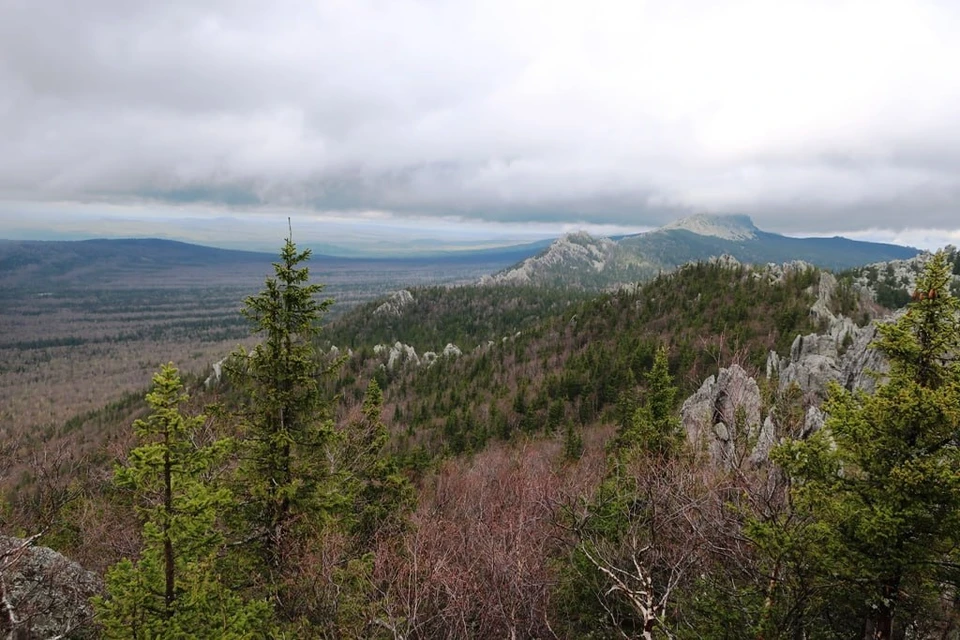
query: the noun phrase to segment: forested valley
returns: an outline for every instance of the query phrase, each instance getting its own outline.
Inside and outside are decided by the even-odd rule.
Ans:
[[[723,259],[694,263],[646,282],[601,293],[508,285],[411,288],[329,319],[322,272],[309,269],[309,255],[288,240],[262,290],[244,299],[240,318],[251,336],[203,376],[163,365],[149,389],[62,421],[42,437],[31,437],[6,424],[0,470],[4,493],[0,522],[0,627],[9,637],[153,638],[959,638],[960,629],[960,303],[953,293],[960,260],[953,250],[931,256],[911,286],[890,280],[878,298],[857,284],[879,273],[831,274],[806,264],[754,267]],[[39,564],[43,547],[63,554],[59,564]],[[21,578],[32,561],[33,582]]]

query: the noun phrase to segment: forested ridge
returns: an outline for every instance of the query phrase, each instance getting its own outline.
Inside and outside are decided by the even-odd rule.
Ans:
[[[863,326],[882,311],[843,277],[831,296],[823,296],[821,271],[812,267],[755,268],[723,260],[695,263],[643,284],[597,295],[534,287],[427,287],[355,308],[327,324],[321,274],[309,273],[309,255],[288,241],[263,289],[242,303],[256,346],[235,351],[208,380],[181,375],[172,363],[158,372],[144,402],[139,394],[69,421],[38,439],[5,442],[3,530],[63,553],[104,578],[86,620],[69,631],[75,637],[142,638],[222,637],[413,638],[954,638],[959,632],[957,533],[960,529],[960,331],[957,299],[951,295],[953,255],[937,254],[919,275],[906,311],[878,326],[875,345],[890,367],[873,392],[831,386],[823,426],[811,432],[798,426],[820,398],[761,374],[772,350],[786,358],[797,337],[828,329],[811,309],[818,301]],[[776,418],[770,454],[718,462],[681,426],[680,405],[708,377],[736,363],[758,380],[765,411]],[[3,630],[29,628],[29,604],[4,600]]]

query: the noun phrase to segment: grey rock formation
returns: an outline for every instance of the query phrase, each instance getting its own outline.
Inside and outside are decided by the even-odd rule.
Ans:
[[[379,316],[386,316],[401,317],[405,307],[415,302],[414,296],[407,290],[401,290],[392,294],[389,298],[374,311],[374,315]]]
[[[459,347],[449,342],[445,347],[442,353],[443,357],[458,357],[462,355],[462,352]]]
[[[708,262],[711,264],[716,264],[724,268],[730,269],[734,269],[742,266],[742,263],[733,256],[728,254],[722,254],[722,255],[709,258]]]
[[[462,355],[462,351],[455,345],[449,342],[444,349],[439,354],[431,351],[425,352],[420,358],[420,365],[426,366],[428,367],[432,365],[441,357],[458,357]],[[475,350],[483,349],[483,345],[479,345]],[[489,344],[493,344],[491,340]]]
[[[806,411],[800,437],[807,437],[822,427],[826,417],[818,405],[826,398],[830,383],[836,382],[851,390],[872,392],[887,366],[881,353],[871,346],[877,335],[876,322],[861,328],[845,316],[834,314],[831,308],[838,281],[830,274],[824,272],[813,291],[817,298],[809,313],[825,328],[823,333],[796,337],[787,357],[770,351],[765,366],[767,380],[778,379],[780,393],[795,383],[802,390]],[[782,433],[773,414],[761,415],[763,410],[758,384],[738,366],[731,366],[706,380],[698,391],[685,401],[681,410],[682,423],[690,442],[705,449],[716,463],[729,467],[745,462],[756,465],[763,464]],[[806,269],[810,266],[800,262],[796,265],[770,266],[763,274],[780,278],[791,269]]]
[[[884,371],[886,366],[880,353],[870,347],[876,335],[875,323],[861,328],[848,317],[834,314],[829,307],[838,282],[830,273],[823,273],[817,286],[817,299],[809,312],[827,328],[824,333],[796,337],[791,347],[789,358],[781,360],[777,353],[770,352],[767,363],[767,377],[779,376],[781,390],[795,382],[806,393],[825,399],[830,382],[837,382],[851,390],[858,389],[872,391],[876,382],[870,371]]]
[[[884,287],[894,290],[899,290],[909,294],[915,290],[918,278],[934,255],[932,252],[924,251],[910,258],[873,263],[853,269],[853,287],[867,297],[876,300],[880,289]],[[958,248],[952,245],[947,245],[942,249],[947,255],[948,259],[952,261],[956,259]],[[960,274],[953,274],[953,286],[960,284]]]
[[[388,370],[392,370],[401,365],[409,363],[419,366],[422,363],[413,346],[407,345],[398,340],[393,346],[383,345],[374,345],[374,354],[386,354],[386,361],[384,365]]]
[[[781,361],[779,356],[776,351],[771,350],[768,354],[766,365],[766,377],[769,379],[775,376],[779,376],[781,369]]]
[[[729,467],[737,466],[744,458],[766,453],[773,444],[773,431],[764,427],[761,415],[762,404],[758,384],[739,365],[733,365],[729,368],[721,369],[717,377],[711,376],[705,381],[699,390],[684,402],[681,411],[681,421],[689,441],[705,448],[714,462]]]
[[[773,416],[767,415],[759,432],[749,458],[750,462],[755,465],[761,464],[767,460],[771,451],[777,443],[777,429],[772,417]]]
[[[585,273],[598,274],[607,267],[617,251],[617,243],[607,238],[594,238],[585,232],[579,231],[562,236],[541,253],[525,260],[519,265],[492,275],[483,276],[480,281],[482,285],[505,284],[521,284],[549,282],[569,274],[572,279]]]
[[[0,633],[12,640],[24,640],[58,638],[92,638],[96,636],[92,624],[93,612],[88,600],[102,590],[102,583],[97,575],[90,572],[51,549],[32,545],[32,540],[0,536]]]
[[[824,426],[825,416],[823,412],[816,406],[810,406],[807,411],[804,421],[804,427],[799,437],[804,438],[814,433]]]
[[[815,266],[802,260],[796,260],[788,262],[780,263],[768,263],[762,266],[755,266],[751,276],[757,280],[765,280],[772,284],[781,283],[789,275],[805,271],[816,268]]]
[[[204,384],[206,388],[210,388],[220,384],[222,377],[222,370],[227,358],[224,358],[212,364],[211,368],[212,368],[211,374],[206,378]]]
[[[860,389],[872,393],[876,387],[878,376],[882,377],[889,367],[883,355],[871,346],[877,335],[877,323],[871,323],[860,331],[856,336],[853,343],[845,353],[840,364],[840,371],[839,382],[849,390],[856,390]],[[893,318],[899,317],[895,314]]]
[[[840,369],[835,341],[828,335],[811,334],[806,336],[797,336],[792,345],[788,364],[780,366],[780,388],[784,389],[794,383],[798,384],[802,391],[824,397],[830,381],[838,380],[840,376]]]

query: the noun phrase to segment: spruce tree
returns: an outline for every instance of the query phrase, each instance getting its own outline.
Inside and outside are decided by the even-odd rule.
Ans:
[[[131,451],[127,463],[116,470],[115,485],[131,491],[143,522],[141,556],[136,560],[125,559],[109,569],[106,579],[107,597],[94,600],[97,617],[107,638],[171,638],[200,637],[243,638],[262,637],[270,608],[263,602],[247,603],[221,583],[217,568],[218,553],[223,549],[223,537],[217,525],[218,516],[231,501],[230,491],[210,483],[209,475],[221,463],[229,443],[223,440],[199,447],[194,444],[205,416],[185,417],[180,409],[187,398],[176,368],[167,364],[153,377],[153,388],[146,398],[153,412],[147,419],[133,423],[141,445]]]
[[[376,535],[388,532],[395,533],[404,526],[406,514],[414,505],[414,490],[408,479],[401,472],[394,458],[386,451],[389,435],[386,425],[382,422],[383,394],[375,379],[371,379],[366,390],[359,419],[352,421],[347,427],[342,450],[344,459],[341,468],[344,477],[340,485],[342,494],[349,497],[352,503],[348,519],[349,531],[355,538],[355,549],[365,551],[372,548]]]
[[[958,322],[960,302],[949,293],[950,271],[944,253],[937,253],[920,277],[914,300],[896,321],[878,326],[879,337],[873,345],[887,357],[891,368],[874,393],[850,392],[834,384],[825,408],[829,417],[821,430],[807,440],[787,443],[774,454],[791,476],[794,508],[813,522],[810,528],[819,538],[817,563],[822,591],[844,598],[842,603],[835,598],[832,608],[844,606],[861,619],[868,638],[886,639],[902,632],[909,621],[932,616],[943,590],[958,587],[956,548],[960,540],[960,326]]]
[[[297,571],[295,522],[308,527],[319,521],[344,502],[334,484],[327,453],[336,438],[329,404],[325,399],[320,380],[340,363],[323,366],[316,345],[321,321],[333,300],[319,298],[324,285],[309,282],[309,269],[303,264],[310,258],[310,249],[300,251],[288,237],[274,266],[274,275],[266,279],[264,290],[246,299],[241,313],[251,322],[253,332],[262,339],[250,353],[240,350],[231,361],[231,375],[243,397],[239,415],[243,435],[237,485],[245,500],[239,519],[243,539],[253,542],[273,598],[286,617],[294,614],[280,591],[285,574]]]
[[[616,455],[626,456],[639,451],[651,452],[666,455],[676,452],[682,442],[682,436],[678,419],[675,412],[677,389],[670,374],[666,349],[662,346],[656,350],[652,367],[645,375],[646,387],[641,404],[634,408],[630,419],[620,425],[614,444]]]

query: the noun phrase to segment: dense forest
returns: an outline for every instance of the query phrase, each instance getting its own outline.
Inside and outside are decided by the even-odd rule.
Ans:
[[[243,300],[242,317],[254,338],[223,361],[209,378],[181,374],[172,363],[158,370],[149,391],[76,416],[42,438],[4,441],[2,528],[25,542],[0,555],[0,578],[31,545],[51,546],[103,579],[91,591],[90,607],[65,633],[71,637],[140,638],[960,638],[960,450],[960,302],[951,292],[957,256],[940,252],[917,274],[904,311],[877,325],[873,346],[888,365],[871,392],[830,385],[819,429],[801,426],[822,398],[763,373],[772,352],[787,358],[799,336],[825,332],[824,316],[810,313],[818,302],[856,327],[871,324],[884,310],[854,286],[860,274],[843,274],[831,296],[824,293],[825,274],[813,267],[755,268],[723,260],[695,263],[642,284],[600,294],[531,287],[422,287],[355,308],[325,325],[331,303],[307,269],[309,255],[288,240],[263,289]],[[681,405],[705,379],[735,364],[757,379],[765,411],[774,418],[773,444],[763,457],[743,456],[719,462],[681,426]],[[4,580],[0,629],[29,633],[31,613]],[[717,416],[715,429],[751,437],[739,407],[733,417]]]

